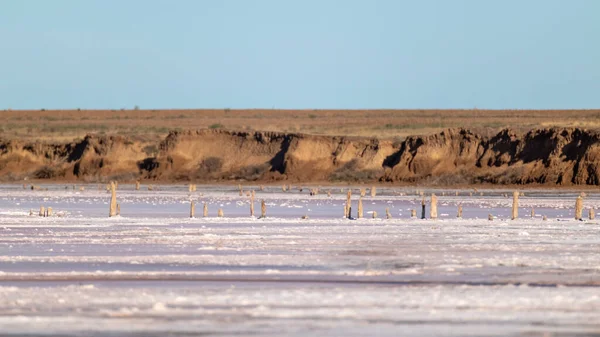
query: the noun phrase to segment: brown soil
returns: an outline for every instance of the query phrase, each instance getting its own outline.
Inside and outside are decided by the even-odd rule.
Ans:
[[[292,133],[229,131],[219,130],[173,131],[160,142],[142,141],[122,136],[90,135],[79,141],[67,142],[32,142],[21,140],[5,140],[0,142],[0,176],[5,181],[18,181],[26,178],[53,181],[82,181],[89,182],[149,180],[159,182],[189,181],[204,182],[256,181],[265,182],[385,182],[397,184],[459,185],[486,184],[504,185],[527,184],[554,186],[599,185],[600,145],[600,133],[576,128],[536,129],[523,134],[506,129],[490,137],[459,128],[446,130],[429,136],[411,136],[400,142],[373,138],[308,135]]]

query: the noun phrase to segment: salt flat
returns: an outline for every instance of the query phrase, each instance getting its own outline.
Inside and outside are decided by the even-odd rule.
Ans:
[[[597,220],[575,221],[573,217],[576,192],[525,191],[520,201],[520,219],[510,220],[511,191],[490,190],[472,191],[437,190],[440,217],[436,220],[410,219],[410,209],[420,210],[421,197],[412,189],[380,188],[377,197],[364,196],[365,219],[349,220],[342,217],[346,195],[337,186],[329,198],[324,187],[318,196],[308,196],[308,189],[283,192],[278,186],[256,191],[256,211],[260,214],[260,200],[266,200],[267,219],[249,218],[249,198],[239,196],[236,187],[198,186],[198,192],[189,193],[186,186],[163,186],[153,191],[135,191],[132,185],[120,186],[117,194],[122,216],[108,218],[109,194],[97,185],[86,185],[83,191],[62,185],[41,186],[47,190],[30,191],[14,184],[0,186],[0,332],[11,335],[86,336],[294,335],[299,336],[339,335],[502,336],[600,336],[600,226]],[[197,202],[196,215],[202,216],[202,203],[209,204],[209,217],[189,219],[190,200]],[[600,196],[589,192],[584,202],[585,209],[600,207]],[[55,215],[48,218],[36,216],[40,205],[52,207]],[[456,219],[457,204],[463,204],[463,219]],[[225,218],[216,218],[218,207],[223,209]],[[384,219],[387,207],[394,219]],[[371,219],[371,211],[377,211],[379,219]],[[358,195],[354,188],[354,210]]]

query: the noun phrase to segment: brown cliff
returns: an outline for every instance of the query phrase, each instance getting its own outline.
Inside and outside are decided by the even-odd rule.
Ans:
[[[521,135],[506,129],[490,138],[462,129],[450,129],[434,135],[409,137],[398,144],[387,140],[265,132],[240,132],[217,130],[207,130],[172,132],[159,144],[133,142],[122,136],[86,136],[83,140],[67,144],[37,143],[24,143],[7,140],[0,141],[0,176],[5,182],[25,179],[72,180],[91,182],[115,179],[125,181],[140,179],[162,182],[183,181],[225,181],[236,180],[269,181],[284,180],[302,182],[376,182],[406,183],[419,182],[436,185],[491,183],[496,184],[599,185],[600,137],[599,132],[580,129],[559,128],[534,130]]]

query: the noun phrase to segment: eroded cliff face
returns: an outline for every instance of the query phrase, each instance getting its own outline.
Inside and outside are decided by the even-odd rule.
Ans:
[[[215,130],[172,132],[159,144],[136,143],[120,136],[106,136],[88,135],[82,141],[65,144],[38,143],[28,144],[8,140],[0,141],[0,176],[5,182],[25,179],[79,180],[91,182],[115,179],[125,181],[140,179],[168,182],[177,181],[216,181],[231,180],[316,182],[331,181],[370,182],[376,181],[409,183],[418,182],[443,185],[487,183],[499,184],[596,185],[600,183],[598,175],[600,160],[600,134],[595,131],[562,128],[533,130],[522,136],[505,129],[490,139],[463,129],[450,129],[434,135],[410,137],[398,144],[375,139],[320,136],[263,132],[239,132]]]

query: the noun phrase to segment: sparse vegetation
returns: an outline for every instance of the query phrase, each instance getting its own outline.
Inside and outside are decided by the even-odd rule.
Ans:
[[[435,133],[449,127],[464,127],[484,135],[491,135],[508,126],[517,132],[552,126],[594,128],[600,127],[600,110],[550,110],[546,111],[494,110],[319,110],[290,110],[270,109],[248,110],[217,109],[209,110],[144,110],[137,106],[130,110],[121,109],[105,110],[85,110],[85,114],[75,109],[69,110],[5,111],[1,117],[4,128],[3,137],[11,139],[35,139],[62,140],[82,137],[90,133],[122,134],[141,135],[145,137],[163,137],[171,130],[180,129],[225,128],[235,130],[245,130],[288,131],[312,134],[374,137],[390,139],[401,138],[417,134],[422,135]],[[511,120],[518,120],[518,124],[508,125]]]

